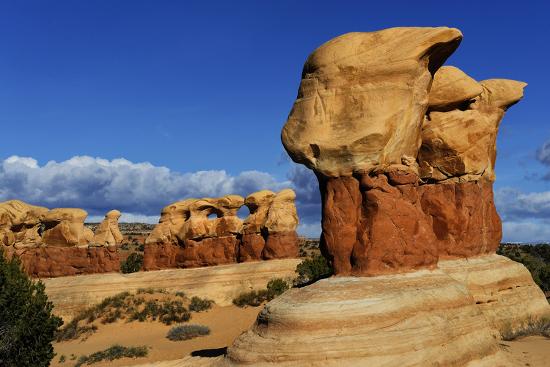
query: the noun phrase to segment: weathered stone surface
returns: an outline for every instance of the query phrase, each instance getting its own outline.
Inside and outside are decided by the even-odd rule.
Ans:
[[[298,218],[295,203],[296,195],[294,191],[290,189],[286,189],[279,192],[273,197],[264,226],[268,233],[295,231],[298,224]]]
[[[523,96],[524,83],[511,80],[497,79],[489,80],[478,83],[455,67],[442,67],[435,75],[434,84],[430,93],[430,110],[427,115],[422,130],[422,145],[418,154],[421,177],[425,180],[444,181],[448,180],[456,182],[473,181],[481,179],[494,181],[494,166],[496,158],[496,138],[501,120],[507,108],[520,100]],[[474,81],[481,91],[472,100],[472,95],[478,92],[473,86]],[[438,104],[432,105],[432,95]],[[464,80],[468,81],[468,88],[464,84]]]
[[[87,216],[87,211],[77,208],[57,208],[51,210],[45,214],[42,220],[45,225],[45,230],[43,234],[43,243],[49,246],[53,246],[68,247],[81,245],[86,246],[93,241],[93,232],[84,226],[84,222]]]
[[[120,260],[115,246],[95,247],[69,247],[47,246],[43,247],[13,249],[9,250],[8,256],[15,255],[19,257],[26,273],[33,277],[56,277],[86,274],[113,272],[118,272],[120,267]]]
[[[464,103],[473,99],[478,96],[483,92],[483,88],[479,83],[456,67],[452,66],[443,66],[435,73],[429,95],[429,107],[432,109],[447,109],[460,108]]]
[[[360,32],[344,34],[329,41],[318,48],[309,56],[304,66],[298,95],[282,133],[282,142],[292,159],[326,176],[348,176],[357,171],[370,171],[376,168],[402,163],[409,157],[415,157],[420,143],[420,131],[424,114],[428,105],[428,94],[433,74],[460,43],[462,35],[458,29],[441,27],[437,28],[393,28],[375,32]]]
[[[508,361],[498,347],[495,330],[490,327],[469,293],[466,287],[439,270],[429,271],[423,270],[414,273],[358,278],[341,277],[322,280],[310,286],[291,290],[267,304],[260,314],[254,327],[239,337],[229,349],[225,366],[249,365],[260,366],[408,366],[509,366]]]
[[[35,246],[42,243],[41,233],[43,229],[41,226],[41,222],[48,209],[44,207],[30,205],[19,200],[10,200],[0,204],[0,243],[6,246],[11,246],[16,245],[16,247]]]
[[[178,236],[181,232],[186,220],[190,218],[190,205],[198,199],[187,199],[185,200],[173,203],[163,208],[160,217],[159,222],[147,238],[145,243],[146,245],[153,244],[178,244]]]
[[[438,267],[452,278],[465,285],[472,296],[476,304],[490,324],[501,332],[508,331],[522,326],[529,320],[535,320],[546,317],[550,317],[550,306],[542,291],[535,283],[529,271],[521,264],[499,255],[493,254],[467,259],[440,261]]]
[[[243,234],[254,233],[260,233],[262,229],[265,225],[270,207],[275,196],[275,193],[269,190],[263,190],[254,193],[246,197],[244,204],[247,206],[250,212],[249,216],[243,221]]]
[[[501,221],[496,210],[494,202],[492,184],[486,181],[468,182],[456,184],[444,184],[422,185],[416,188],[422,210],[426,215],[428,221],[437,240],[438,255],[440,259],[455,258],[462,258],[494,253],[499,246],[502,236],[502,230]]]
[[[120,211],[116,210],[110,210],[105,216],[104,220],[100,223],[95,232],[93,240],[94,244],[107,245],[114,245],[121,244],[123,240],[123,236],[120,230],[118,225],[118,221],[121,215]]]
[[[375,275],[435,267],[439,259],[468,257],[494,253],[501,240],[501,222],[494,205],[492,186],[490,182],[472,182],[422,185],[408,184],[392,186],[385,175],[372,176],[364,175],[359,178],[351,177],[330,178],[322,179],[320,186],[323,191],[323,214],[321,247],[324,253],[332,262],[337,275]]]
[[[298,250],[298,234],[294,231],[276,232],[270,233],[267,237],[264,248],[262,252],[262,258],[266,260],[288,258],[295,258],[299,257]]]
[[[243,234],[241,238],[241,242],[239,248],[239,262],[253,261],[257,261],[262,259],[262,254],[266,243],[264,238],[261,234],[257,233],[251,233],[247,234]]]

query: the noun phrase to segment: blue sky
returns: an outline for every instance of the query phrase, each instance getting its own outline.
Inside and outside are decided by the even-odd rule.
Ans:
[[[279,133],[296,95],[304,60],[313,49],[333,37],[351,31],[370,31],[397,26],[452,26],[462,30],[465,40],[447,63],[457,66],[478,80],[499,77],[529,82],[524,100],[508,111],[499,134],[496,193],[499,211],[505,222],[505,240],[550,240],[550,149],[541,149],[550,138],[550,126],[547,122],[549,45],[547,19],[550,7],[546,2],[516,2],[510,7],[503,2],[317,1],[78,1],[3,1],[0,5],[0,121],[2,128],[0,150],[0,200],[16,197],[47,206],[83,206],[95,217],[114,206],[125,210],[127,219],[154,220],[162,206],[181,197],[224,194],[231,191],[246,194],[256,189],[295,186],[303,224],[300,231],[312,234],[318,231],[318,198],[311,174],[285,161]]]

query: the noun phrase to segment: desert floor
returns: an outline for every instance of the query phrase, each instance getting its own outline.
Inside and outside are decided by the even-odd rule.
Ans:
[[[146,345],[150,347],[148,357],[135,359],[126,358],[114,361],[97,363],[92,365],[97,367],[108,366],[128,366],[149,363],[159,361],[171,361],[181,359],[193,353],[205,356],[219,354],[239,335],[253,324],[261,307],[252,307],[240,308],[233,306],[220,307],[215,305],[211,310],[205,312],[193,313],[192,318],[189,322],[209,326],[211,330],[210,335],[185,341],[174,342],[167,339],[166,334],[171,327],[158,322],[128,322],[120,321],[113,324],[101,325],[96,333],[91,335],[85,340],[76,340],[54,344],[56,355],[51,367],[68,366],[73,366],[79,356],[105,349],[116,343],[126,346],[135,346]],[[542,367],[550,367],[550,339],[537,336],[533,336],[510,342],[501,342],[503,348],[519,366]],[[59,363],[60,355],[65,355],[66,359],[65,363]]]
[[[96,363],[92,366],[125,366],[135,364],[143,364],[149,362],[180,359],[189,356],[192,352],[205,353],[219,353],[218,349],[228,347],[234,339],[253,324],[261,307],[253,307],[239,308],[235,306],[228,306],[224,307],[214,306],[211,310],[192,314],[192,319],[187,323],[206,325],[211,329],[210,335],[184,341],[170,341],[165,337],[171,327],[158,322],[129,322],[121,321],[111,324],[101,325],[97,331],[85,340],[74,340],[54,344],[56,356],[51,365],[53,367],[74,365],[79,356],[93,353],[107,348],[114,344],[118,344],[126,346],[138,346],[145,345],[150,347],[148,357],[133,359],[124,358],[116,361]],[[58,363],[62,354],[66,357],[66,362]]]

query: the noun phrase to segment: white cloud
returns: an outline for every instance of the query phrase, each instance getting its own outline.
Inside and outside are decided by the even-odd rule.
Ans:
[[[126,213],[150,216],[158,215],[162,207],[174,201],[189,197],[214,197],[229,194],[247,195],[257,190],[266,189],[279,190],[292,185],[289,181],[279,181],[268,173],[256,171],[247,171],[233,176],[222,170],[202,171],[187,173],[174,172],[166,167],[155,166],[147,162],[141,163],[134,163],[124,159],[109,160],[84,156],[77,156],[62,162],[51,161],[41,166],[33,158],[12,156],[0,163],[0,201],[18,198],[31,203],[52,207],[81,207],[89,211],[91,215],[101,216],[107,211],[114,208]]]
[[[536,220],[530,221],[507,221],[503,222],[503,242],[526,242],[530,243],[545,242],[550,242],[550,223],[546,221]]]

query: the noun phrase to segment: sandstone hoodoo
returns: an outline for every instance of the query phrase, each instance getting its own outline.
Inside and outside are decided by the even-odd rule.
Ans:
[[[2,244],[8,256],[19,256],[25,270],[29,275],[37,277],[50,277],[118,271],[120,264],[119,257],[114,247],[92,246],[94,235],[92,231],[84,226],[84,222],[87,216],[87,212],[77,208],[58,208],[50,210],[46,208],[27,204],[17,200],[0,203],[0,233],[2,240]],[[111,231],[120,233],[118,229],[118,223],[111,218]],[[115,214],[113,210],[111,217]]]
[[[119,228],[118,221],[121,215],[120,211],[116,210],[111,210],[106,214],[104,219],[99,225],[95,231],[93,241],[94,244],[112,246],[121,244],[123,240],[123,236]]]
[[[494,204],[493,191],[497,128],[507,109],[522,98],[525,83],[500,78],[478,82],[457,68],[442,65],[460,43],[462,35],[458,29],[440,28],[396,28],[367,33],[349,33],[327,42],[312,53],[305,63],[298,95],[282,133],[282,142],[292,159],[312,169],[318,178],[322,202],[322,252],[332,265],[336,276],[287,293],[267,304],[250,330],[240,336],[230,348],[222,365],[287,366],[511,366],[498,344],[499,333],[508,328],[518,328],[527,320],[550,315],[550,306],[524,267],[494,253],[501,239],[501,223]]]
[[[298,221],[294,202],[295,196],[293,190],[287,189],[277,193],[267,190],[256,192],[245,198],[237,195],[229,195],[219,198],[188,199],[168,205],[162,210],[159,222],[147,239],[144,254],[144,269],[149,270],[168,268],[183,268],[214,265],[256,260],[298,257],[298,240],[296,232]],[[243,220],[236,214],[244,204],[250,209],[250,215]]]
[[[398,28],[371,33],[350,33],[327,42],[312,53],[306,62],[298,95],[282,134],[282,141],[292,159],[313,169],[318,177],[323,201],[322,248],[333,264],[336,274],[375,275],[435,267],[439,258],[459,258],[495,252],[501,237],[501,225],[493,200],[492,184],[494,173],[496,136],[499,124],[507,108],[522,99],[525,83],[499,79],[477,82],[455,67],[440,66],[459,44],[462,35],[457,29],[441,28]]]

